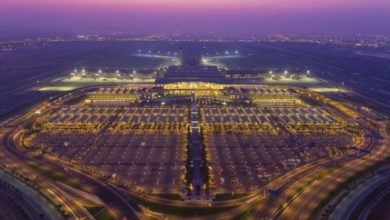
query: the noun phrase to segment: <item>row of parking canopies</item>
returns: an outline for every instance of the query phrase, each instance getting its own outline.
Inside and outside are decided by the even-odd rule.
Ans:
[[[151,122],[155,123],[162,122],[183,122],[188,121],[188,108],[171,108],[167,107],[145,108],[108,108],[98,107],[96,108],[63,108],[58,112],[51,115],[46,119],[46,122],[97,122],[102,123],[107,121],[114,122]]]
[[[301,107],[293,108],[266,108],[244,107],[209,107],[205,108],[202,108],[201,111],[203,114],[222,115],[242,114],[251,115],[293,115],[298,114],[302,115],[311,114],[329,114],[326,112],[322,109],[314,107],[306,108],[299,108]]]

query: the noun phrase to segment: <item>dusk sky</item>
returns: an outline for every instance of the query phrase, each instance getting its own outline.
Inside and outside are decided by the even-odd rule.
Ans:
[[[216,32],[221,33],[247,33],[270,34],[278,33],[309,34],[390,34],[390,0],[60,0],[0,0],[0,30],[24,30],[78,32],[103,31],[124,31],[130,33],[174,32],[178,31],[196,33]]]

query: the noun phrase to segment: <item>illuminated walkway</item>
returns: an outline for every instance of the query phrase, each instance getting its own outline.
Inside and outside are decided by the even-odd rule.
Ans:
[[[192,192],[191,193],[192,197],[196,198],[197,197],[201,196],[202,192],[202,186],[204,181],[202,173],[201,162],[202,164],[201,147],[201,140],[199,132],[199,107],[197,103],[193,102],[191,105],[191,117],[190,115],[191,121],[191,140],[192,158],[191,158],[193,166],[193,183],[194,187]]]

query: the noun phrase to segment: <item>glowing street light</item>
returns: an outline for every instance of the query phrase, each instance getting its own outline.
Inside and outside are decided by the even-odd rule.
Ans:
[[[310,74],[310,70],[308,70],[306,72],[308,76]]]
[[[286,71],[285,69],[284,74],[287,75],[288,73],[287,69]]]
[[[272,75],[273,73],[273,71],[269,71],[269,74]]]

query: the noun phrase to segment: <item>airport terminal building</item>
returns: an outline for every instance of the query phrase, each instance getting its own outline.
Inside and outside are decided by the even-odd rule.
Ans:
[[[225,79],[224,75],[220,72],[216,66],[192,66],[186,65],[188,66],[169,66],[163,78],[156,80],[157,84],[161,84],[179,82],[205,82],[224,83]]]

